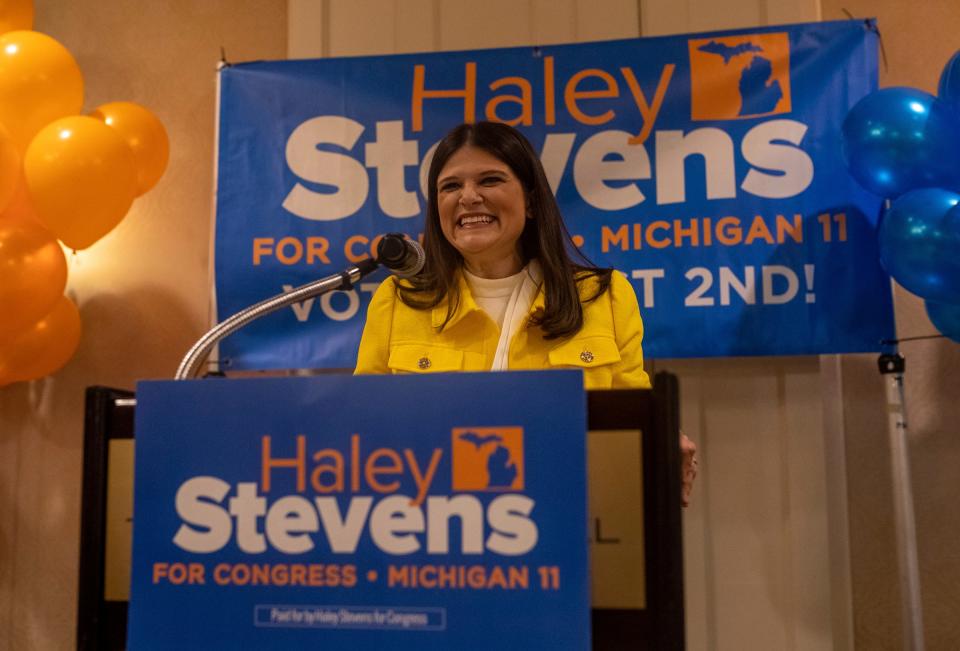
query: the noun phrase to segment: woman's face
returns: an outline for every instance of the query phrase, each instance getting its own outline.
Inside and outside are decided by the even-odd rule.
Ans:
[[[466,144],[454,153],[438,175],[437,185],[440,226],[445,238],[463,257],[468,270],[483,278],[502,278],[519,272],[524,265],[519,242],[526,220],[526,200],[522,186],[509,166],[485,150]]]

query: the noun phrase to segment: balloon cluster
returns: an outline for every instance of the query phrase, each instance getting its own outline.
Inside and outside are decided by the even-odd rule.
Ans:
[[[88,248],[121,222],[135,198],[154,186],[165,170],[170,152],[164,125],[147,109],[131,102],[110,102],[82,116],[84,82],[78,65],[66,48],[49,36],[31,30],[34,12],[32,0],[7,0],[0,3],[0,387],[14,382],[36,379],[57,371],[74,355],[79,343],[82,322],[76,305],[66,296],[67,264],[60,243],[74,250]]]
[[[865,97],[850,110],[843,123],[843,151],[850,172],[865,189],[892,201],[880,220],[878,235],[881,262],[890,275],[908,290],[924,299],[928,315],[937,329],[952,340],[960,342],[960,51],[946,65],[941,75],[937,97],[917,89],[901,87],[882,89]]]

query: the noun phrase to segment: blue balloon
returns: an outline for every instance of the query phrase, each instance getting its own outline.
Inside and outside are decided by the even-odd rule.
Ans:
[[[927,300],[948,303],[960,303],[960,194],[940,189],[922,189],[908,192],[893,202],[892,206],[881,218],[879,229],[879,245],[881,262],[890,275],[909,291]]]
[[[933,187],[960,190],[960,114],[955,113],[949,105],[922,91],[911,88],[886,88],[867,95],[848,112],[842,127],[843,151],[849,171],[864,188],[883,197],[894,198],[910,190]]]
[[[938,97],[952,106],[954,111],[960,111],[960,50],[951,57],[951,58],[945,66],[940,77],[938,89]]]
[[[960,343],[960,305],[956,304],[949,304],[926,301],[925,305],[928,316],[930,320],[939,332],[955,342]]]

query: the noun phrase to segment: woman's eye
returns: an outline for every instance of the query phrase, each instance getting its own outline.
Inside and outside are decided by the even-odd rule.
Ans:
[[[494,185],[503,181],[501,177],[492,176],[490,177],[486,177],[480,182],[486,185]]]
[[[441,185],[439,189],[442,192],[447,192],[456,190],[459,186],[459,184],[453,182],[449,182]]]

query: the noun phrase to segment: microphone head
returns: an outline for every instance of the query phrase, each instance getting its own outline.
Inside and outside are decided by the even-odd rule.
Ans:
[[[377,248],[377,262],[391,270],[396,275],[402,277],[410,277],[416,275],[423,268],[425,261],[425,252],[418,242],[405,238],[403,234],[397,233],[388,233],[382,237]]]

